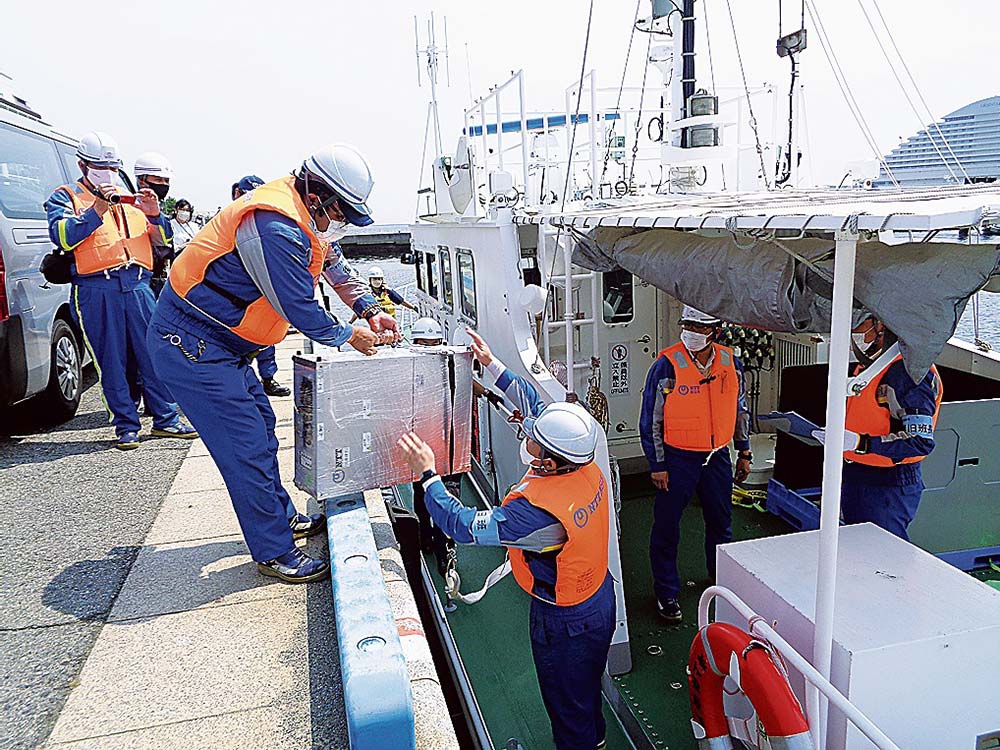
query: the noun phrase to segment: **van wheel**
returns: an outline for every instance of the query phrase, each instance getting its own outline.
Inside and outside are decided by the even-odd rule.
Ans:
[[[53,331],[50,374],[48,386],[39,399],[48,415],[59,421],[67,421],[76,415],[82,392],[82,371],[79,345],[72,329],[64,320],[56,319]]]

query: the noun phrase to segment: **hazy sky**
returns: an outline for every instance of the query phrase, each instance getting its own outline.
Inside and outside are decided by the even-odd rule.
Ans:
[[[334,140],[353,144],[370,159],[376,182],[371,203],[379,222],[406,222],[413,218],[429,90],[417,88],[413,35],[413,14],[447,16],[451,56],[451,88],[442,92],[442,126],[446,153],[452,153],[469,97],[466,44],[476,96],[520,67],[526,71],[528,105],[533,109],[562,109],[564,88],[578,77],[586,19],[586,0],[507,0],[501,3],[453,0],[294,2],[184,0],[156,3],[82,4],[78,2],[3,0],[4,43],[0,49],[0,70],[14,77],[14,88],[51,123],[75,137],[90,129],[104,129],[117,138],[128,163],[142,150],[160,150],[172,160],[178,174],[173,193],[209,210],[227,201],[230,183],[247,172],[271,179],[291,170],[315,147]],[[995,0],[878,0],[897,41],[936,117],[997,92],[995,30],[1000,28],[1000,3]],[[855,0],[816,0],[841,62],[884,152],[920,128],[897,86]],[[813,170],[817,180],[838,181],[848,161],[873,157],[841,98],[816,36],[802,58]],[[774,54],[778,0],[731,0],[749,81],[787,87],[788,65]],[[635,6],[631,0],[596,0],[588,66],[597,68],[600,86],[618,85]],[[699,15],[708,18],[717,82],[740,83],[725,0],[700,0]],[[639,82],[645,37],[637,39],[628,81]],[[699,83],[708,81],[703,29],[699,33]],[[785,0],[786,32],[798,22],[798,2]]]

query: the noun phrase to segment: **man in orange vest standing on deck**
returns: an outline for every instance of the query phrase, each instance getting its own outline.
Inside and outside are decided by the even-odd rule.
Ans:
[[[873,377],[859,394],[848,398],[847,405],[841,509],[846,524],[872,522],[900,538],[908,539],[907,528],[917,512],[923,489],[921,462],[935,448],[934,433],[943,394],[943,384],[936,368],[932,366],[920,382],[914,382],[906,370],[901,354],[897,355],[882,372]],[[869,316],[852,331],[852,348],[859,362],[856,374],[867,368],[896,342],[896,336],[873,316]],[[825,441],[825,430],[817,430],[812,433],[821,443]]]
[[[123,450],[138,448],[140,424],[135,396],[131,393],[126,373],[131,369],[140,377],[147,413],[153,414],[152,436],[161,437],[196,438],[198,433],[179,418],[176,404],[158,378],[146,349],[146,332],[156,303],[150,287],[153,265],[153,244],[165,244],[168,221],[161,213],[158,196],[147,186],[131,197],[118,184],[121,163],[116,142],[103,132],[93,132],[82,137],[77,150],[82,177],[74,183],[57,188],[45,203],[51,240],[72,258],[71,311],[98,370],[104,398],[117,434],[116,448]]]
[[[706,525],[705,551],[709,576],[715,576],[715,547],[731,540],[731,504],[734,474],[728,446],[732,440],[738,453],[735,474],[736,481],[744,481],[750,472],[749,413],[745,396],[742,364],[731,349],[714,342],[721,328],[721,320],[686,305],[681,315],[681,342],[661,351],[649,370],[643,394],[640,418],[640,437],[655,489],[654,516],[650,542],[650,556],[658,613],[671,625],[683,621],[679,602],[680,582],[677,561],[682,512],[697,491]]]

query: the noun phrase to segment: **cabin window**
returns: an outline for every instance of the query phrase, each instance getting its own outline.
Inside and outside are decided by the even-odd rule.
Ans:
[[[477,306],[474,263],[472,255],[467,251],[459,251],[457,255],[458,270],[461,289],[461,311],[475,326],[477,323]]]
[[[634,316],[634,295],[633,290],[634,278],[631,273],[623,269],[604,273],[602,281],[603,319],[606,324],[616,324],[630,322]]]
[[[452,266],[450,252],[446,246],[439,246],[440,278],[440,282],[443,302],[449,309],[453,308],[453,295]]]
[[[46,219],[46,213],[43,205],[54,189],[64,182],[57,154],[53,142],[19,129],[0,124],[0,209],[8,219]]]
[[[415,261],[414,265],[416,277],[417,288],[422,291],[426,291],[426,279],[424,275],[424,253],[420,252],[416,252],[414,255]]]
[[[438,294],[438,286],[437,263],[435,255],[429,252],[425,254],[427,277],[427,291],[428,295],[436,299]]]

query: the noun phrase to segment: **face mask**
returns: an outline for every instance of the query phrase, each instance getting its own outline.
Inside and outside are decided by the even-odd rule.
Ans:
[[[370,284],[373,289],[380,289],[384,284],[384,279],[375,277],[370,280]]]
[[[708,346],[710,336],[685,329],[681,330],[680,339],[689,352],[695,353],[702,350]]]
[[[105,184],[114,184],[115,172],[109,169],[102,169],[88,168],[87,174],[88,178],[92,185],[97,186]]]
[[[316,236],[322,241],[333,243],[344,237],[347,233],[347,226],[346,222],[331,222],[326,231],[316,231]]]
[[[169,184],[147,184],[146,187],[148,187],[157,197],[161,201],[165,199],[169,191]]]
[[[851,335],[854,346],[863,353],[872,345],[870,343],[865,341],[866,333],[852,333]]]
[[[533,463],[537,458],[528,451],[527,444],[527,438],[526,438],[520,442],[519,456],[522,463],[527,466],[531,467]]]
[[[182,223],[188,222],[191,218],[191,211],[178,211],[176,215],[177,220]]]

